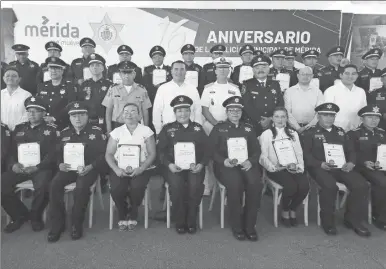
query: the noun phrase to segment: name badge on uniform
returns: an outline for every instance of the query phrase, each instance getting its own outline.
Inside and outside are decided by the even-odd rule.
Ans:
[[[360,137],[359,140],[368,140],[368,137]]]
[[[378,101],[382,100],[385,100],[385,97],[379,97],[381,96],[377,97],[376,96],[376,100],[380,100]]]
[[[69,141],[70,139],[70,137],[64,137],[63,136],[62,141]]]
[[[103,118],[99,118],[98,120],[99,124],[104,124],[104,119]]]
[[[16,136],[24,136],[24,132],[18,132],[17,131]]]
[[[63,94],[61,95],[65,94],[65,90],[63,88],[61,91],[60,89],[60,94]]]
[[[40,94],[42,95],[46,95],[49,94],[45,91],[40,91]]]

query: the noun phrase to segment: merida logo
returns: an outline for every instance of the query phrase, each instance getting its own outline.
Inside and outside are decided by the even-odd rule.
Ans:
[[[46,16],[42,16],[43,22],[42,20],[42,25],[39,26],[35,25],[26,25],[25,28],[25,36],[36,37],[55,37],[60,38],[58,37],[69,38],[79,38],[79,28],[77,27],[73,27],[68,23],[67,22],[64,26],[59,24],[58,21],[56,24],[52,25],[53,24],[48,24],[49,20]]]

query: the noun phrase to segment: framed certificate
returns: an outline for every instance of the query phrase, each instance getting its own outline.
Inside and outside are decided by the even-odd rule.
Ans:
[[[44,72],[43,77],[43,81],[45,82],[51,80],[51,77],[49,71],[45,71],[47,72]]]
[[[156,69],[154,70],[153,71],[153,75],[152,79],[153,85],[157,85],[166,81],[166,70],[162,69]]]
[[[87,67],[83,69],[83,79],[86,80],[92,78],[92,75],[90,69]]]
[[[84,147],[83,143],[67,143],[64,145],[63,152],[63,159],[65,164],[69,164],[71,166],[70,170],[74,171],[78,171],[78,167],[83,167],[85,166],[84,153]]]
[[[236,137],[234,138],[228,138],[227,142],[228,158],[232,160],[237,160],[237,164],[241,164],[242,163],[248,159],[248,153],[247,140],[243,137]]]
[[[36,142],[34,143],[22,143],[18,145],[18,162],[24,166],[24,167],[28,167],[35,166],[39,164],[41,160],[39,159],[41,158],[40,153],[40,144]]]
[[[192,85],[197,88],[198,86],[198,72],[196,71],[187,71],[186,74],[185,78],[185,82]]]
[[[314,88],[320,89],[320,82],[318,78],[313,78],[310,83],[310,85],[313,89]]]
[[[124,170],[125,170],[129,167],[132,169],[138,168],[140,165],[141,148],[140,145],[128,144],[122,144],[118,145],[118,167]]]
[[[196,165],[196,163],[195,144],[192,142],[177,142],[174,146],[174,157],[175,165],[179,167],[183,170],[189,170],[192,164]]]
[[[280,139],[282,140],[278,140],[272,141],[273,146],[278,160],[279,164],[283,166],[287,166],[289,164],[298,164],[297,158],[294,150],[293,145],[290,139]]]
[[[285,92],[284,91],[289,88],[290,80],[290,75],[287,73],[280,73],[276,75],[276,80],[279,81],[280,86],[281,90],[281,91]]]
[[[117,72],[113,74],[113,83],[120,84],[122,83],[122,80],[119,73]]]
[[[336,165],[336,168],[342,168],[342,167],[346,162],[344,150],[342,145],[338,144],[332,144],[324,143],[323,146],[324,146],[325,158],[327,163],[330,164]]]
[[[386,171],[386,144],[382,144],[378,146],[377,151],[377,162],[379,162],[379,166],[382,168],[379,170]]]
[[[380,77],[372,77],[370,80],[369,88],[369,92],[371,92],[375,90],[375,89],[382,88],[383,86],[383,84]]]
[[[245,65],[241,66],[239,76],[239,83],[243,83],[243,81],[253,78],[253,71],[252,67],[248,66],[243,66]]]

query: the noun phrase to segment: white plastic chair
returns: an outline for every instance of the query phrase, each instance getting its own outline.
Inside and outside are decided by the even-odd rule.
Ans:
[[[165,193],[165,201],[163,207],[163,209],[164,211],[166,206],[167,216],[167,228],[170,228],[171,219],[170,214],[170,208],[172,204],[170,197],[169,189],[169,185],[166,181],[165,186],[166,190]],[[199,226],[202,231],[203,228],[203,202],[201,198],[201,202],[199,206]]]
[[[273,207],[274,215],[273,213],[274,226],[278,228],[278,207],[279,207],[282,195],[282,191],[283,187],[279,184],[275,182],[268,177],[267,172],[264,168],[263,170],[263,180],[267,187],[272,191],[273,195]],[[309,195],[308,193],[306,197],[303,201],[304,209],[304,220],[305,226],[308,226],[308,209]]]
[[[90,188],[90,192],[91,192],[90,196],[89,207],[89,228],[92,228],[93,220],[94,197],[94,194],[96,191],[99,198],[100,204],[102,209],[104,209],[102,192],[101,189],[100,181],[101,181],[100,175],[99,174],[97,180]],[[76,182],[75,182],[65,186],[65,202],[66,210],[68,210],[69,206],[69,194],[73,193],[76,187]]]

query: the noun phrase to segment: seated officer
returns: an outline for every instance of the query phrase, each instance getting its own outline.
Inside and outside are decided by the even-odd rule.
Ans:
[[[106,145],[105,141],[106,137],[100,128],[92,125],[88,123],[88,108],[81,102],[72,102],[66,107],[70,118],[71,125],[62,130],[57,145],[57,159],[59,163],[59,171],[53,179],[51,184],[50,193],[49,215],[51,224],[51,228],[48,237],[48,242],[55,242],[59,240],[62,232],[65,230],[65,216],[64,193],[64,187],[76,181],[76,187],[74,191],[74,204],[72,210],[72,223],[71,236],[73,240],[81,238],[83,234],[83,223],[90,196],[90,187],[94,184],[97,179],[98,173],[106,167],[104,157]],[[84,146],[84,167],[80,166],[74,169],[68,164],[64,163],[64,146],[68,143],[82,143]]]
[[[386,68],[384,68],[381,72],[381,78],[382,84],[383,84],[381,88],[376,89],[369,94],[368,97],[367,103],[370,104],[376,104],[380,109],[380,111],[382,115],[379,125],[380,128],[385,129],[386,129]]]
[[[24,103],[28,116],[28,122],[23,123],[16,126],[12,138],[11,144],[10,163],[12,170],[7,172],[2,175],[1,186],[1,202],[2,206],[12,220],[4,229],[5,232],[10,233],[19,229],[26,221],[31,220],[32,230],[39,231],[44,228],[44,224],[42,220],[42,214],[48,203],[48,198],[49,184],[52,178],[53,172],[55,165],[55,146],[58,134],[55,125],[46,123],[44,120],[47,108],[41,98],[35,97],[28,97]],[[33,165],[21,164],[18,155],[18,146],[28,143],[38,144],[40,149],[40,163]],[[15,191],[16,185],[28,180],[32,180],[34,189],[31,211],[22,203]]]
[[[7,167],[6,169],[8,157],[10,154],[11,135],[9,129],[5,124],[1,123],[1,173],[7,171]]]
[[[355,146],[355,148],[357,155],[357,169],[365,178],[371,182],[372,186],[372,196],[371,194],[373,210],[374,225],[380,229],[386,231],[386,176],[385,171],[386,167],[380,167],[380,165],[377,161],[377,149],[379,144],[386,144],[386,132],[382,129],[377,127],[380,121],[381,114],[380,109],[377,105],[368,105],[361,109],[358,113],[362,120],[362,125],[358,128],[348,133]]]
[[[204,182],[205,171],[204,166],[207,165],[209,158],[208,150],[206,150],[207,141],[207,137],[201,125],[195,122],[190,121],[190,108],[194,101],[187,96],[179,95],[172,100],[170,104],[174,110],[176,121],[164,125],[158,137],[158,148],[157,148],[159,159],[161,164],[167,167],[166,178],[169,186],[174,215],[175,217],[177,233],[182,234],[187,232],[191,234],[196,233],[196,225],[198,208],[201,202],[204,190]],[[178,159],[175,155],[175,148],[177,143],[193,143],[195,154],[195,161],[186,167],[179,167]]]
[[[353,170],[355,166],[356,160],[355,150],[351,141],[342,128],[338,127],[334,125],[335,117],[339,111],[339,107],[333,103],[325,103],[316,107],[315,110],[318,114],[318,123],[314,126],[302,133],[303,141],[303,152],[305,164],[310,174],[320,187],[320,215],[322,222],[322,226],[326,234],[333,235],[337,234],[334,217],[335,205],[338,189],[336,182],[344,183],[349,191],[344,221],[346,227],[352,229],[360,236],[371,236],[370,231],[360,223],[366,218],[367,208],[368,184],[364,178],[358,173]],[[337,168],[333,161],[326,162],[324,143],[341,145],[344,151],[344,155],[346,162],[341,168]]]
[[[243,101],[239,96],[233,96],[224,101],[223,105],[226,109],[227,117],[227,121],[219,123],[213,127],[212,131],[209,138],[210,146],[210,151],[213,155],[214,163],[214,170],[216,177],[226,188],[228,199],[228,203],[230,211],[231,225],[234,237],[239,240],[245,240],[245,237],[252,241],[257,241],[258,237],[255,228],[257,216],[257,212],[260,206],[262,188],[261,175],[258,162],[261,153],[260,148],[256,139],[257,135],[252,125],[246,123],[240,120],[242,115]],[[228,138],[238,139],[246,142],[247,160],[238,160],[229,156],[228,151]],[[245,205],[243,210],[242,206],[242,198],[245,191]]]

